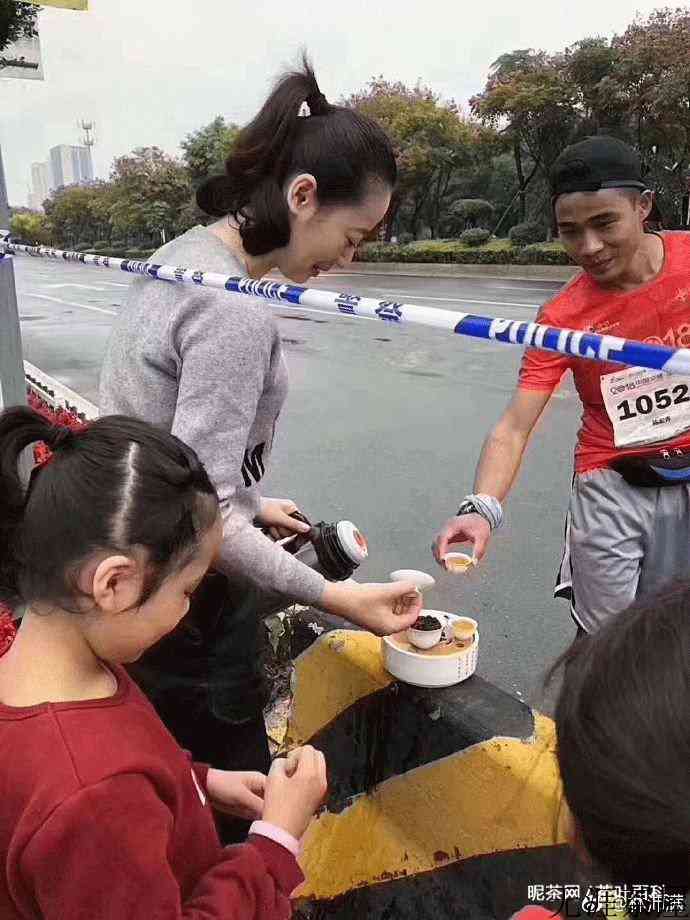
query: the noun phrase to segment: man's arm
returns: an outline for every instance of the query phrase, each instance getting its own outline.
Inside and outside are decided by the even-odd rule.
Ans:
[[[518,387],[505,411],[484,442],[475,474],[474,492],[493,496],[501,501],[507,496],[519,470],[524,452],[530,435],[552,394],[553,390],[532,390]],[[481,559],[485,552],[491,533],[489,523],[480,514],[465,514],[451,518],[446,522],[434,541],[433,552],[438,563],[443,565],[443,559],[452,543],[472,542],[475,559]]]
[[[484,442],[475,474],[474,489],[475,493],[483,493],[495,496],[502,502],[507,496],[518,473],[530,434],[544,410],[552,394],[548,391],[540,391],[517,388],[507,408]]]

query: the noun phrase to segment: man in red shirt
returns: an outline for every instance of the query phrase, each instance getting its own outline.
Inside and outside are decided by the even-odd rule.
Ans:
[[[477,559],[484,554],[492,531],[501,525],[503,501],[516,477],[528,439],[565,371],[571,371],[584,409],[575,454],[575,474],[566,531],[566,544],[555,595],[569,597],[577,627],[589,633],[640,596],[690,573],[690,379],[530,349],[524,355],[515,395],[483,446],[475,478],[474,493],[463,500],[457,515],[448,521],[435,540],[434,554],[441,565],[450,544],[471,540]],[[653,196],[643,181],[639,157],[631,147],[612,137],[596,136],[566,148],[555,163],[550,176],[554,213],[560,237],[570,257],[585,270],[540,310],[539,323],[606,334],[676,347],[690,346],[690,233],[645,233],[644,224],[653,206]]]

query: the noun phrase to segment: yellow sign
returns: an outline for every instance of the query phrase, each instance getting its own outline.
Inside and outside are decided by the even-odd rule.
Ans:
[[[88,0],[29,0],[36,5],[83,11],[88,10]]]

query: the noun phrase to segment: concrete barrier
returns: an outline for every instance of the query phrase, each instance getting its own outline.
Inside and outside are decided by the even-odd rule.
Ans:
[[[561,785],[556,761],[554,722],[476,676],[454,687],[441,690],[423,690],[396,682],[383,668],[379,639],[365,632],[342,630],[326,634],[296,660],[293,703],[288,728],[288,743],[292,746],[309,741],[324,751],[329,762],[330,799],[307,833],[302,861],[307,880],[300,892],[299,917],[371,918],[375,920],[469,918],[506,918],[528,902],[528,885],[584,885],[587,879],[565,843]]]

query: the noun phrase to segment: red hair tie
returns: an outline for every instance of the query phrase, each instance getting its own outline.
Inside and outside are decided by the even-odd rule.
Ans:
[[[41,469],[48,465],[52,460],[54,456],[53,452],[49,449],[45,443],[41,442],[34,449],[35,470]]]
[[[0,656],[2,656],[10,647],[15,637],[17,630],[11,610],[0,602]]]
[[[77,436],[84,433],[89,427],[88,423],[73,420],[73,417],[68,417],[65,424],[59,424],[55,426],[61,435],[56,446],[73,436]],[[54,451],[50,449],[45,442],[40,442],[34,449],[34,453],[35,469],[41,469],[48,465],[54,458]],[[64,412],[59,415],[64,416]]]

